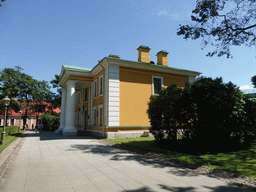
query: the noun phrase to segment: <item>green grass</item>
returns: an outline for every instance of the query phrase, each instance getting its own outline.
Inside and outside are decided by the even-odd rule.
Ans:
[[[5,149],[12,143],[22,134],[23,134],[24,131],[23,130],[18,133],[18,127],[6,127],[5,143],[4,147],[0,142],[0,154]],[[0,133],[2,133],[3,129],[4,128],[0,128]]]
[[[113,143],[124,146],[142,150],[148,152],[152,152],[168,157],[179,160],[185,161],[196,164],[201,165],[205,165],[217,169],[227,170],[232,172],[236,172],[243,175],[256,178],[256,145],[253,145],[250,149],[239,150],[231,152],[214,153],[210,152],[201,153],[201,152],[190,154],[184,152],[180,150],[174,150],[175,146],[170,151],[165,148],[161,147],[157,145],[153,137],[142,137],[138,138],[118,139],[110,139],[103,139],[108,142]]]

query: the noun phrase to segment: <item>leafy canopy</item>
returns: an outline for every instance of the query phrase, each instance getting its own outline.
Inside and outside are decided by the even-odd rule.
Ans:
[[[209,44],[215,47],[214,51],[208,53],[207,56],[211,57],[215,55],[219,57],[225,55],[229,58],[231,54],[230,50],[231,46],[238,46],[243,45],[250,46],[254,46],[256,41],[256,19],[255,15],[256,7],[256,0],[197,0],[196,4],[196,8],[192,12],[191,20],[193,24],[180,26],[177,33],[179,35],[183,35],[185,39],[193,39],[193,40],[201,38],[204,44],[204,47]]]

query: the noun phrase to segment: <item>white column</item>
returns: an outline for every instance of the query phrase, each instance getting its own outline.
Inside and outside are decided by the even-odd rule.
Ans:
[[[65,126],[65,118],[66,112],[65,114],[66,106],[66,89],[68,88],[64,87],[62,89],[61,107],[61,114],[60,121],[60,125],[58,129],[57,131],[56,129],[56,133],[61,133]]]
[[[75,89],[75,85],[76,81],[72,80],[68,80],[67,83],[67,91],[66,100],[65,117],[65,125],[63,131],[62,129],[62,134],[65,136],[73,136],[77,135],[77,131],[74,125],[75,123]]]

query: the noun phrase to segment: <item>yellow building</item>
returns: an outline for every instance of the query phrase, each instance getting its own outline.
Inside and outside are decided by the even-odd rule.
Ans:
[[[161,51],[157,53],[157,64],[151,63],[149,54],[150,48],[145,46],[138,47],[138,61],[132,61],[120,59],[120,57],[113,55],[103,58],[93,69],[64,65],[61,71],[60,84],[62,88],[61,119],[60,127],[57,132],[67,135],[76,135],[79,129],[89,131],[94,135],[107,138],[115,138],[138,137],[148,133],[150,126],[150,122],[147,114],[148,104],[151,95],[157,95],[159,89],[175,83],[179,87],[184,87],[186,82],[193,82],[200,73],[193,71],[179,69],[168,67],[167,51]]]

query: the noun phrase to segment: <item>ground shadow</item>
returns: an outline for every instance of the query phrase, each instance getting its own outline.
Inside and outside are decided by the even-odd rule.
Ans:
[[[53,132],[44,132],[44,131],[41,133],[38,132],[38,133],[30,131],[27,131],[25,132],[19,136],[22,137],[37,137],[41,138],[39,139],[43,141],[50,140],[59,140],[76,139],[76,140],[79,139],[96,139],[98,138],[94,138],[89,136],[64,136],[60,134],[56,134]]]
[[[248,189],[242,188],[236,186],[230,185],[226,186],[223,186],[211,187],[202,186],[203,188],[211,190],[213,192],[253,192],[253,190],[252,189]],[[175,187],[159,184],[160,188],[164,190],[174,192],[197,192],[201,190],[194,188],[196,187]],[[151,192],[155,191],[153,190],[148,187],[141,187],[141,188],[130,190],[124,190],[124,192]]]
[[[143,165],[148,166],[152,166],[156,168],[163,168],[170,167],[169,173],[181,177],[185,176],[192,177],[196,177],[200,174],[193,172],[193,170],[201,166],[199,165],[195,165],[191,164],[181,161],[159,156],[142,150],[134,149],[130,147],[126,147],[118,145],[106,145],[104,141],[99,141],[104,143],[101,145],[95,145],[91,144],[81,145],[78,144],[72,145],[69,151],[75,151],[79,150],[85,153],[91,154],[91,153],[95,154],[99,154],[105,156],[109,156],[111,161],[134,161],[138,162]],[[220,187],[212,190],[217,192],[224,191],[235,191],[235,189],[239,190],[241,186],[249,188],[250,186],[243,184],[231,183],[235,186],[230,186],[230,188]],[[219,174],[217,173],[222,171],[213,169],[204,175],[216,178],[216,174],[219,177],[227,178],[230,176]],[[168,191],[191,191],[193,188],[169,188],[165,185],[166,189],[171,189]],[[136,191],[150,191],[150,189],[143,188]],[[237,177],[237,174],[233,174],[232,177]],[[181,169],[173,169],[173,167],[177,167]]]

